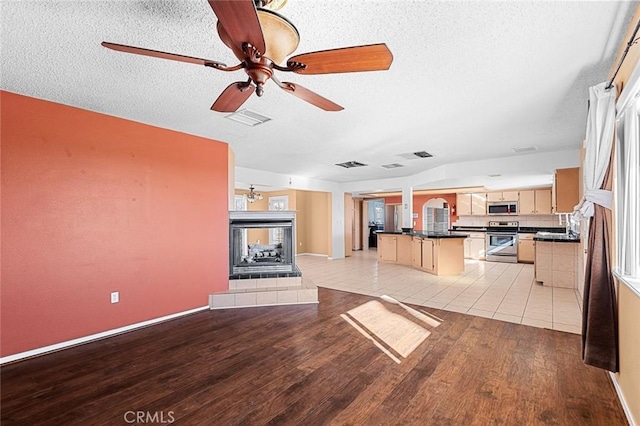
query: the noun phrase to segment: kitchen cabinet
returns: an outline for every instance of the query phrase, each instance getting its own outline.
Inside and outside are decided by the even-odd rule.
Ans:
[[[412,238],[410,235],[394,234],[378,234],[378,261],[389,262],[405,265],[412,265]]]
[[[419,268],[423,267],[422,266],[422,245],[423,239],[419,238],[413,238],[412,243],[412,266]]]
[[[411,266],[436,275],[460,275],[464,270],[464,236],[457,235],[443,238],[423,236],[415,236],[404,234],[386,234],[380,233],[378,237],[378,261],[383,262]],[[387,249],[391,253],[386,253]]]
[[[512,201],[518,201],[519,197],[519,191],[505,191],[501,192],[493,192],[487,193],[487,198],[485,199],[489,202]]]
[[[456,207],[457,209],[456,214],[459,216],[464,216],[471,215],[471,193],[458,193],[456,196]]]
[[[487,198],[486,193],[471,193],[471,215],[487,215]]]
[[[518,234],[518,263],[534,263],[535,259],[535,242],[533,239],[535,234]]]
[[[554,180],[552,190],[552,213],[572,213],[575,206],[579,203],[580,197],[579,193],[580,181],[580,168],[573,168],[557,169],[554,175]]]
[[[479,232],[474,232],[469,234],[469,237],[465,239],[464,254],[464,258],[475,259],[485,259],[486,248],[485,243],[485,233]]]
[[[435,269],[435,241],[430,239],[423,239],[422,244],[422,268],[428,271],[433,272]]]
[[[486,206],[486,193],[459,193],[456,195],[457,209],[456,213],[458,216],[475,215],[487,215]]]
[[[524,190],[520,191],[519,200],[519,213],[523,215],[544,214],[548,215],[552,213],[551,198],[551,189],[544,188],[546,189]]]
[[[425,271],[437,275],[458,275],[464,271],[464,238],[422,238],[422,264],[420,268]]]
[[[397,247],[396,262],[403,265],[412,265],[412,237],[409,235],[398,235],[397,243]]]
[[[397,237],[394,235],[384,235],[378,234],[378,259],[383,261],[394,262],[397,260]]]

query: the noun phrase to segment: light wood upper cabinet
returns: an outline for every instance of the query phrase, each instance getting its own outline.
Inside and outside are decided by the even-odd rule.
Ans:
[[[552,200],[554,213],[569,213],[573,212],[573,208],[579,203],[580,168],[575,168],[557,169],[554,175],[553,194]]]
[[[524,190],[520,191],[519,206],[519,213],[525,215],[531,214],[535,214],[535,190]]]
[[[487,193],[471,193],[471,215],[487,215]]]
[[[518,201],[519,195],[519,191],[503,191],[502,193],[502,197],[503,197],[502,201]]]
[[[519,191],[504,191],[502,192],[491,192],[487,194],[487,201],[491,202],[510,201],[518,201],[519,195]]]
[[[539,189],[535,190],[535,214],[552,214],[552,210],[551,189]]]
[[[487,215],[486,198],[486,193],[460,193],[456,195],[457,201],[457,209],[456,213],[458,216],[473,215]]]
[[[537,189],[535,190],[524,190],[520,191],[519,202],[519,214],[525,215],[542,214],[552,214],[551,205],[551,189]]]
[[[471,194],[467,193],[459,193],[456,195],[457,211],[457,215],[460,216],[471,215]]]
[[[493,202],[502,201],[502,192],[490,192],[488,193],[487,194],[487,201],[489,202]]]

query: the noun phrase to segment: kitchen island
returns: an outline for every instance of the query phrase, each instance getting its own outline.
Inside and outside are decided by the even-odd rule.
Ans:
[[[453,232],[429,232],[423,231],[401,232],[378,231],[378,261],[383,262],[411,266],[435,275],[458,275],[464,271],[464,242],[468,234]]]
[[[582,267],[580,252],[580,236],[574,233],[544,232],[537,232],[534,237],[535,245],[535,280],[549,286],[576,289],[578,288],[578,283],[582,278],[579,273]]]

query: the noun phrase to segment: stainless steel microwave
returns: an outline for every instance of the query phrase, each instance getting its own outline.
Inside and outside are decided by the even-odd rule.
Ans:
[[[518,202],[488,202],[487,209],[488,215],[518,215]]]

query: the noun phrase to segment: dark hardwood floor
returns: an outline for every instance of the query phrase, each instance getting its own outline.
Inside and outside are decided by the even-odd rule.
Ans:
[[[62,351],[1,367],[1,425],[103,425],[136,424],[229,425],[275,424],[432,425],[620,425],[627,423],[606,372],[584,365],[580,357],[580,336],[439,310],[427,310],[444,320],[418,348],[398,365],[339,315],[375,298],[319,288],[320,304],[208,311]],[[401,307],[390,305],[388,309],[401,314]]]

